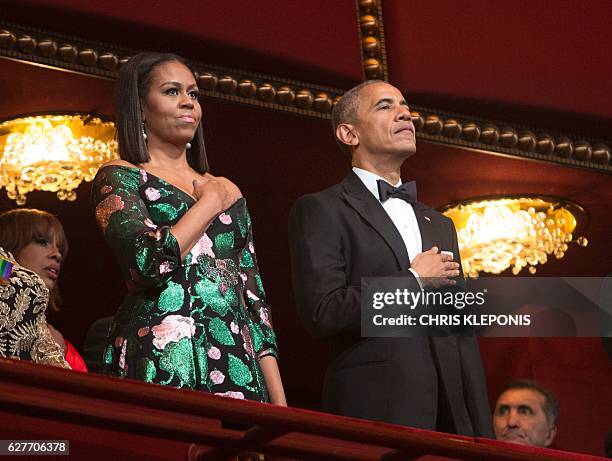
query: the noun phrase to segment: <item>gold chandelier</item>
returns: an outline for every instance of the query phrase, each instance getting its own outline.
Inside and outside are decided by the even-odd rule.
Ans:
[[[515,276],[526,266],[531,274],[535,274],[537,265],[546,263],[550,255],[560,260],[568,249],[568,244],[574,242],[583,248],[589,243],[585,237],[573,239],[580,219],[584,218],[584,211],[579,206],[558,199],[539,197],[518,197],[516,198],[494,198],[468,201],[446,207],[442,213],[452,219],[457,230],[458,240],[464,273],[470,277],[477,277],[480,272],[498,274],[511,267],[512,272]]]
[[[84,181],[92,181],[100,165],[119,156],[116,140],[114,124],[89,115],[74,114],[72,115],[48,115],[30,116],[14,119],[0,123],[0,187],[5,187],[9,198],[15,200],[18,205],[24,205],[26,201],[26,194],[34,190],[55,192],[60,200],[74,201],[76,197],[75,189]]]

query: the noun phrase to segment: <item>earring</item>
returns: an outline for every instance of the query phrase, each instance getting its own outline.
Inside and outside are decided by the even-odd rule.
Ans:
[[[147,141],[147,136],[145,128],[146,128],[145,123],[143,120],[142,125],[142,135],[145,142]]]
[[[192,146],[190,142],[187,142],[186,145],[186,149],[188,149],[186,150],[191,149]]]

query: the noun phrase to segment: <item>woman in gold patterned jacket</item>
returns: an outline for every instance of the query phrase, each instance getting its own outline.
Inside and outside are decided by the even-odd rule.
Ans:
[[[45,313],[49,297],[49,291],[40,277],[35,273],[20,266],[11,254],[0,248],[0,263],[5,270],[0,283],[0,358],[16,358],[66,368],[70,367],[65,360],[63,350],[53,338],[48,328]]]
[[[63,256],[67,249],[67,242],[60,222],[55,216],[40,210],[17,209],[0,214],[0,357],[28,360],[40,363],[67,368],[71,368],[65,358],[65,348],[60,334],[47,324],[45,313],[48,305],[56,306],[59,300],[56,282],[58,277]],[[27,268],[19,263],[26,264]]]

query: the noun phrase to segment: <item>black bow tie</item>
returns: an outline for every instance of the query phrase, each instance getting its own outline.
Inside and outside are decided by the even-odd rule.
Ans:
[[[417,198],[416,181],[411,181],[403,184],[397,188],[392,186],[384,180],[380,179],[377,182],[380,201],[383,202],[390,198],[397,198],[402,199],[411,204],[416,204]]]

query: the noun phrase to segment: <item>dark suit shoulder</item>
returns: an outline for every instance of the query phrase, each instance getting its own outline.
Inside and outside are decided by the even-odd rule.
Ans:
[[[304,195],[297,199],[292,206],[290,215],[302,210],[319,210],[324,213],[325,211],[330,209],[330,204],[335,203],[339,200],[341,200],[342,190],[341,185],[337,184],[321,191]]]
[[[310,235],[311,237],[316,233],[320,233],[325,235],[328,241],[332,241],[334,237],[342,233],[342,226],[337,225],[339,210],[343,208],[340,204],[342,200],[341,195],[343,190],[339,184],[318,192],[304,195],[298,198],[291,208],[289,215],[289,232],[290,240],[293,240],[296,236],[300,238],[304,235]]]
[[[341,196],[343,189],[341,184],[336,184],[332,186],[320,191],[304,195],[298,198],[296,203],[301,202],[319,202],[328,200],[334,198],[338,198]]]

